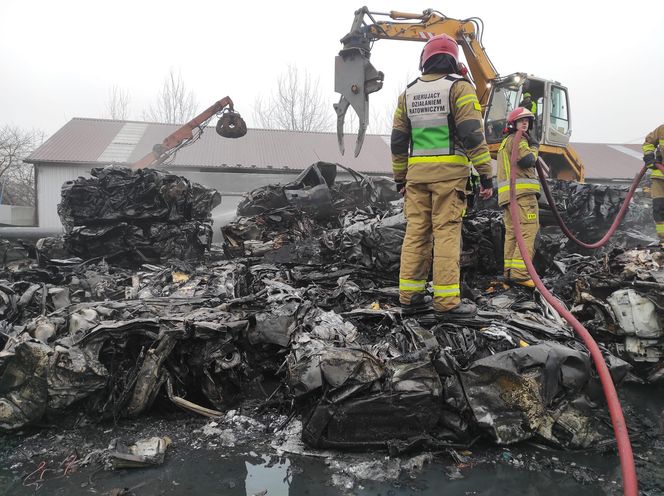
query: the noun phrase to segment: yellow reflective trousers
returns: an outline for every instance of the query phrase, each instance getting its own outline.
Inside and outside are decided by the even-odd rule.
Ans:
[[[656,227],[657,234],[660,242],[660,245],[664,247],[664,179],[652,178],[651,196],[653,200],[653,215]]]
[[[413,296],[419,293],[424,293],[432,262],[432,244],[433,246],[433,306],[435,310],[442,311],[450,310],[460,303],[460,261],[462,220],[466,206],[466,177],[461,179],[419,184],[407,183],[404,209],[407,221],[406,231],[402,247],[399,286],[401,304],[410,304]]]
[[[504,274],[506,279],[510,279],[516,281],[522,281],[531,279],[527,271],[526,266],[516,241],[512,217],[509,208],[509,204],[506,204],[503,217],[505,229],[504,256]],[[529,256],[532,259],[534,252],[534,246],[537,233],[539,229],[539,211],[537,197],[536,195],[527,195],[517,198],[517,202],[519,213],[519,221]]]

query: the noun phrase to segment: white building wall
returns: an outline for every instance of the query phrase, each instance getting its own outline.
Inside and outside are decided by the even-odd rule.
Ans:
[[[35,209],[32,207],[9,205],[0,205],[0,225],[13,226],[34,226],[35,216]]]
[[[36,178],[38,227],[58,229],[62,227],[57,211],[57,206],[60,202],[61,196],[61,185],[67,181],[73,180],[81,176],[89,177],[90,167],[83,167],[76,165],[69,164],[55,165],[44,165],[38,164]]]

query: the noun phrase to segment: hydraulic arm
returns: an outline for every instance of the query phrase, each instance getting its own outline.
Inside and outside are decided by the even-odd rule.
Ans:
[[[216,131],[220,136],[228,138],[238,138],[244,136],[247,131],[246,124],[238,112],[234,112],[233,103],[230,97],[226,96],[195,117],[164,139],[162,143],[155,145],[150,153],[132,165],[133,168],[141,168],[158,166],[176,153],[179,149],[192,143],[199,137],[207,122],[215,115],[220,116],[216,126]],[[199,133],[194,136],[196,129]]]
[[[425,42],[430,38],[439,34],[447,34],[456,39],[461,46],[470,67],[470,71],[478,88],[487,88],[487,83],[494,79],[498,74],[481,44],[482,21],[477,18],[462,20],[451,19],[438,12],[429,9],[420,14],[414,14],[392,11],[388,13],[370,12],[366,6],[356,11],[351,31],[341,39],[343,47],[335,61],[335,91],[341,94],[340,100],[334,107],[337,114],[337,131],[340,150],[344,154],[343,126],[347,109],[351,105],[359,117],[359,125],[355,156],[360,152],[366,131],[369,112],[368,95],[383,88],[383,73],[375,69],[370,61],[371,44],[377,39],[387,39]],[[480,103],[485,107],[489,94],[485,89],[479,97]],[[405,22],[377,21],[376,16],[387,16],[392,20]]]

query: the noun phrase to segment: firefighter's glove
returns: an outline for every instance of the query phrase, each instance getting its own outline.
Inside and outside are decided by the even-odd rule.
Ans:
[[[482,175],[480,178],[480,198],[486,200],[490,199],[493,195],[493,182],[492,178],[486,175]]]
[[[405,181],[403,182],[398,181],[394,184],[396,184],[396,191],[402,195],[403,196],[405,196],[406,187],[406,183]]]
[[[651,152],[644,154],[643,158],[644,162],[647,167],[652,169],[654,168],[655,160],[655,156],[654,152]]]

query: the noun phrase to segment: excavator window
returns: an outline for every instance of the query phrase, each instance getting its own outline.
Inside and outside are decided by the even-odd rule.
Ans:
[[[506,123],[506,117],[509,112],[518,106],[519,87],[515,86],[494,86],[485,116],[485,132],[487,143],[497,143],[501,141],[503,137],[503,133]]]
[[[543,128],[544,102],[544,98],[546,91],[544,82],[538,79],[528,78],[524,83],[521,89],[520,105],[524,102],[524,93],[528,93],[531,95],[531,99],[536,105],[534,126],[532,132],[535,137],[540,141],[542,140]],[[528,110],[533,110],[529,106]]]
[[[565,89],[555,86],[551,86],[551,103],[550,124],[555,130],[562,134],[569,134],[569,124],[568,109],[567,94]]]

